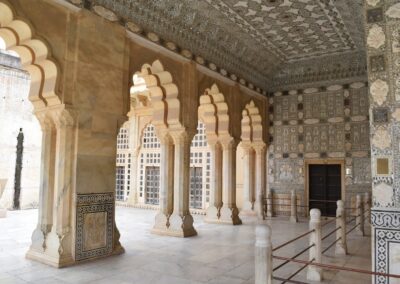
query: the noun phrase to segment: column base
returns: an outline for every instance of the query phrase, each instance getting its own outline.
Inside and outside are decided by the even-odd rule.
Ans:
[[[291,216],[290,218],[290,222],[293,223],[297,223],[298,222],[298,218],[297,217]]]
[[[7,216],[7,210],[2,208],[0,208],[0,218],[6,218]]]
[[[239,217],[239,212],[237,208],[236,207],[230,208],[226,207],[222,207],[220,211],[221,215],[218,223],[228,224],[235,225],[241,225],[242,223],[241,219]]]
[[[193,218],[190,214],[182,216],[175,214],[171,215],[168,219],[163,213],[159,213],[156,217],[156,223],[151,232],[151,233],[164,236],[169,236],[185,238],[187,237],[196,236],[197,232],[193,226]]]
[[[70,266],[76,263],[72,257],[73,256],[61,257],[56,257],[48,254],[44,252],[40,252],[33,249],[30,249],[26,254],[26,258],[30,260],[32,260],[40,262],[50,266],[58,268]]]
[[[253,209],[253,204],[249,201],[244,201],[242,209],[239,214],[245,216],[257,216],[257,212]]]
[[[204,219],[204,222],[209,223],[218,223],[218,222],[220,215],[220,211],[217,207],[213,206],[211,206],[206,209],[206,215]]]

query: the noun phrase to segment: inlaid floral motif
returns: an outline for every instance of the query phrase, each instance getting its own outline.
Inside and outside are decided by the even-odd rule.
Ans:
[[[383,45],[385,44],[385,38],[386,40],[385,34],[383,30],[379,25],[376,24],[375,23],[369,31],[367,41],[368,46],[378,49],[379,48]]]
[[[374,102],[375,102],[379,105],[381,105],[386,101],[389,90],[389,86],[388,86],[387,82],[384,81],[380,79],[379,79],[372,83],[370,90],[370,92],[373,98]]]
[[[383,150],[384,149],[389,148],[391,144],[391,139],[389,134],[387,130],[385,129],[377,129],[373,137],[372,144],[376,147]]]

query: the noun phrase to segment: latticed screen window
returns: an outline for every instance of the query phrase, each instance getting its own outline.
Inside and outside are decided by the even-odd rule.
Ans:
[[[117,139],[117,149],[128,149],[129,147],[129,141],[128,128],[121,128],[118,134]]]
[[[116,200],[123,201],[124,199],[125,178],[125,167],[119,166],[117,166],[116,171]]]
[[[159,203],[159,197],[160,177],[160,169],[159,167],[149,166],[150,167],[146,167],[146,202],[147,204],[151,204],[158,205]]]
[[[139,166],[138,170],[139,178],[138,180],[139,194],[140,197],[144,197],[144,202],[147,204],[159,205],[160,174],[160,170],[161,148],[160,142],[158,138],[155,133],[155,129],[153,125],[149,124],[145,129],[143,133],[141,141],[142,149],[140,155]]]
[[[190,170],[190,207],[192,208],[201,209],[203,206],[202,199],[203,201],[203,182],[202,167],[191,167]]]
[[[161,147],[160,142],[158,138],[155,133],[155,129],[153,125],[152,126],[151,124],[147,126],[143,134],[142,141],[143,148],[148,149],[157,149]]]
[[[190,163],[190,207],[198,209],[206,207],[202,201],[209,202],[210,176],[210,154],[206,137],[205,129],[205,125],[201,122],[199,122],[197,128],[197,133],[194,137],[191,144]]]

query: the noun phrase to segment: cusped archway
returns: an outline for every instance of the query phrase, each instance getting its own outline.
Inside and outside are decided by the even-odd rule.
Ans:
[[[152,116],[152,122],[156,128],[163,129],[177,128],[181,127],[180,120],[180,103],[178,97],[178,86],[173,82],[173,78],[170,72],[166,71],[160,61],[156,60],[151,64],[144,64],[139,72],[136,72],[133,76],[133,85],[130,90],[131,96],[131,109],[144,108],[150,109]]]
[[[0,1],[0,49],[6,50],[12,52],[20,58],[22,68],[30,74],[31,84],[29,98],[36,110],[49,106],[60,104],[61,100],[56,94],[55,90],[57,81],[58,71],[56,64],[50,58],[50,52],[46,44],[42,41],[33,37],[33,32],[29,25],[25,22],[15,18],[14,14],[10,7],[4,3]]]
[[[211,88],[205,90],[204,94],[200,95],[200,105],[198,111],[198,116],[201,121],[205,124],[206,128],[207,137],[209,140],[213,139],[218,140],[224,137],[229,137],[229,121],[228,106],[225,100],[224,96],[219,90],[217,85],[213,84]]]

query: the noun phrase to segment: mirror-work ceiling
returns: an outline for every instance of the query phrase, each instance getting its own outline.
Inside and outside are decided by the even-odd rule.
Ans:
[[[184,50],[187,56],[207,65],[208,67],[234,79],[239,78],[265,90],[284,85],[307,83],[313,81],[335,80],[347,77],[364,77],[366,70],[363,27],[362,0],[153,0],[85,0],[84,6],[98,12],[110,11],[122,23],[135,32],[153,36],[153,40],[162,43],[172,50]]]

